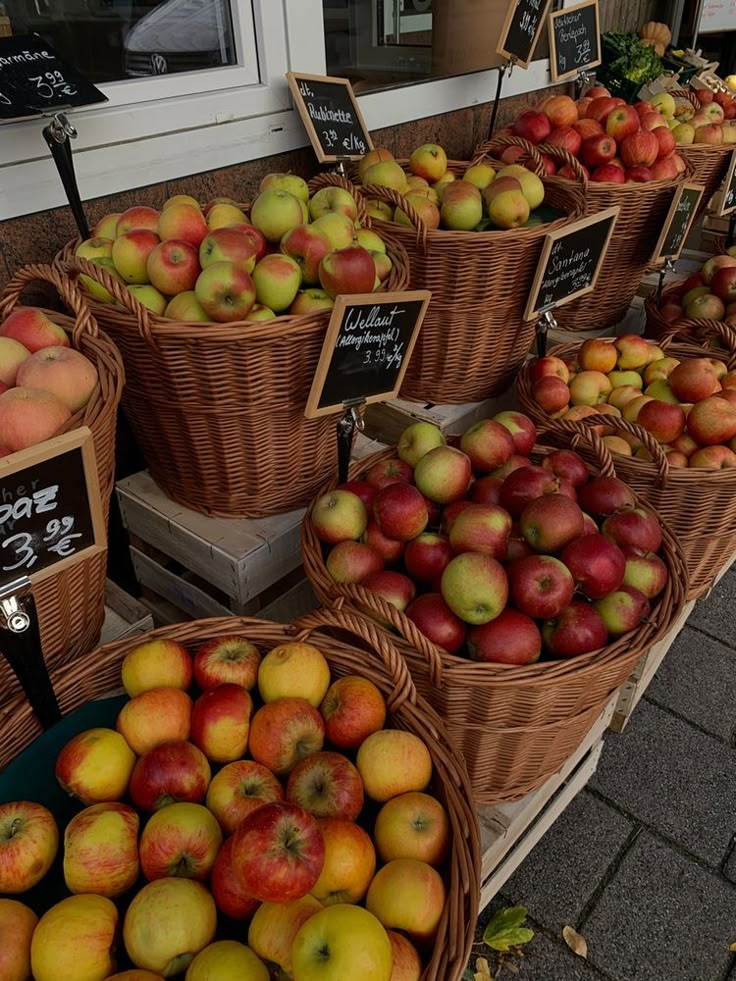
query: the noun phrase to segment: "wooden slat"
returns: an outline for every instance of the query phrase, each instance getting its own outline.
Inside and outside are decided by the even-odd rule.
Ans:
[[[119,639],[144,633],[153,629],[153,622],[150,612],[143,604],[129,595],[112,581],[108,579],[106,586],[105,609],[105,618],[100,639],[100,644],[108,643]]]

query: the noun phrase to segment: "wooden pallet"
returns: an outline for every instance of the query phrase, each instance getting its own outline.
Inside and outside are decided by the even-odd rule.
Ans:
[[[484,909],[565,809],[595,773],[603,747],[604,737],[614,711],[616,700],[614,696],[580,746],[559,771],[538,788],[517,802],[480,807],[478,813],[480,826],[482,856],[480,909]]]
[[[479,402],[453,405],[422,403],[400,399],[369,405],[365,414],[365,433],[367,437],[380,441],[391,446],[395,446],[404,430],[415,422],[429,422],[437,426],[447,435],[461,433],[473,423],[482,419],[489,418],[506,409],[516,408],[515,392],[513,387],[502,395]]]
[[[632,673],[619,691],[618,699],[610,726],[613,731],[618,733],[622,732],[628,723],[636,707],[654,678],[656,673],[679,634],[685,625],[697,601],[692,600],[686,603],[680,615],[674,622],[667,634],[644,655],[637,662]],[[735,560],[731,559],[723,568],[714,581],[714,587],[731,567]]]
[[[99,643],[104,644],[141,634],[153,629],[154,624],[150,611],[139,601],[130,596],[109,578],[106,585],[105,608],[105,618]]]

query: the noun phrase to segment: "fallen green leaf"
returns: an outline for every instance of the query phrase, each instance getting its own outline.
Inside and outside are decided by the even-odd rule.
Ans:
[[[525,907],[519,906],[499,910],[488,923],[483,934],[483,940],[491,949],[503,953],[508,952],[511,948],[520,946],[532,940],[534,936],[533,930],[523,927],[528,911]]]

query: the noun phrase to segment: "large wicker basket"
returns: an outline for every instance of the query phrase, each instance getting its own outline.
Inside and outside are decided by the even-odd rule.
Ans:
[[[567,216],[545,225],[504,231],[470,232],[428,229],[416,212],[397,192],[370,186],[363,189],[367,197],[380,199],[401,207],[414,223],[413,229],[393,222],[376,221],[378,231],[388,231],[402,242],[410,257],[410,287],[431,289],[432,299],[400,392],[403,398],[440,403],[460,403],[478,401],[503,391],[511,384],[534,339],[534,326],[522,318],[545,234],[583,216],[585,204],[581,190],[573,185],[551,184],[544,177],[546,202],[564,211]],[[498,153],[506,146],[521,145],[531,158],[538,175],[544,175],[543,163],[532,146],[513,137],[494,140],[485,147],[483,152]],[[452,169],[461,173],[469,164],[457,164]]]
[[[79,289],[50,266],[33,265],[21,269],[9,282],[0,301],[0,323],[19,303],[22,292],[30,284],[40,281],[54,286],[72,317],[48,310],[47,315],[68,332],[72,345],[96,365],[100,381],[86,407],[71,418],[63,432],[85,426],[92,431],[104,514],[106,522],[114,483],[116,414],[124,383],[124,372],[119,353],[108,337],[99,331],[96,321]],[[103,551],[46,579],[33,589],[40,626],[44,656],[50,668],[63,665],[86,653],[97,643],[104,618],[107,552]],[[0,706],[19,692],[19,685],[4,658],[0,658]]]
[[[677,284],[673,284],[663,290],[660,304],[657,303],[656,292],[648,295],[644,303],[644,308],[646,316],[644,333],[646,337],[660,342],[675,335],[680,341],[690,338],[697,340],[706,331],[707,335],[719,343],[724,338],[728,339],[733,336],[734,328],[725,322],[707,320],[700,318],[683,318],[673,322],[668,321],[662,316],[660,307],[665,305],[671,297],[677,303],[677,298],[673,295],[677,289]],[[718,328],[717,324],[723,324],[722,328]]]
[[[335,418],[305,419],[304,410],[323,344],[330,315],[329,311],[303,316],[282,316],[267,322],[214,324],[175,322],[149,313],[124,287],[114,282],[101,268],[75,256],[72,242],[60,258],[71,275],[83,272],[103,282],[119,304],[91,303],[97,318],[120,347],[129,381],[122,404],[153,478],[169,497],[195,510],[228,517],[254,517],[283,512],[305,504],[336,463]],[[400,243],[387,243],[394,267],[384,287],[393,290],[405,289],[408,279],[407,256]]]
[[[480,851],[477,818],[472,807],[470,785],[462,758],[452,749],[443,721],[417,693],[405,664],[386,634],[369,622],[348,612],[321,611],[292,626],[248,618],[218,618],[168,626],[147,634],[106,645],[65,671],[54,673],[52,680],[64,716],[84,704],[119,689],[121,664],[128,650],[150,639],[169,639],[194,646],[206,639],[241,634],[264,651],[297,637],[310,637],[328,659],[333,677],[356,673],[373,681],[386,697],[389,711],[389,725],[413,732],[425,741],[434,763],[433,791],[446,807],[452,830],[452,843],[446,871],[447,901],[422,981],[461,981],[471,950],[479,905]],[[0,710],[0,724],[5,735],[0,748],[0,769],[6,766],[42,732],[27,702],[20,697]]]
[[[667,528],[663,528],[664,540],[663,553],[670,573],[668,585],[658,599],[649,620],[604,649],[565,661],[547,661],[526,666],[480,663],[449,654],[428,640],[403,613],[361,586],[336,584],[327,571],[322,550],[308,511],[302,526],[302,548],[305,570],[319,598],[327,605],[337,600],[388,621],[396,633],[394,642],[405,658],[418,689],[445,720],[454,745],[465,757],[477,804],[519,799],[557,771],[581,743],[615,690],[625,681],[637,659],[667,631],[684,602],[684,570],[677,544]],[[601,473],[614,473],[611,456],[595,434],[576,423],[560,423],[555,426],[556,437],[569,441],[588,441]],[[376,462],[395,455],[391,449],[355,465],[355,476]],[[550,447],[538,446],[535,452],[543,455]]]
[[[628,183],[624,185],[585,181],[585,193],[589,215],[617,205],[620,209],[594,292],[555,310],[554,315],[559,327],[564,330],[585,331],[616,324],[624,317],[638,289],[641,279],[650,263],[663,223],[677,188],[690,175],[686,173],[673,180],[651,181],[647,183]],[[550,185],[570,186],[570,180],[554,176],[549,178]],[[542,145],[537,148],[542,153],[550,153],[552,148]]]
[[[604,424],[614,431],[636,436],[654,458],[650,461],[614,453],[616,472],[653,508],[675,536],[683,553],[688,579],[688,599],[696,599],[706,594],[719,574],[736,553],[736,469],[715,471],[670,467],[659,443],[642,428],[610,415],[585,418],[584,424],[595,425]],[[730,370],[736,368],[736,332],[726,324],[710,321],[689,321],[692,328],[697,331],[697,340],[689,335],[663,338],[658,343],[667,353],[679,358],[717,356],[728,362]],[[549,419],[532,398],[528,368],[519,374],[517,389],[521,409],[539,424],[548,425]],[[575,358],[580,344],[570,343],[554,347],[549,353],[564,358]],[[711,341],[722,350],[714,351]]]
[[[695,182],[704,185],[705,190],[698,207],[697,215],[702,214],[726,177],[732,153],[736,147],[732,144],[710,145],[702,144],[678,145],[676,150],[687,163],[692,173],[691,179]],[[688,99],[696,110],[701,109],[701,104],[693,90],[673,90],[672,95]]]

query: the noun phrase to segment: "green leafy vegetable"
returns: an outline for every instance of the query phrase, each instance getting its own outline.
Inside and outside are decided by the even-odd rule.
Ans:
[[[653,47],[642,45],[640,40],[635,33],[622,33],[608,32],[603,37],[605,47],[612,56],[606,59],[606,66],[613,74],[641,85],[660,76],[664,70],[662,60],[656,53]]]

